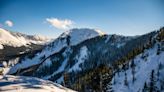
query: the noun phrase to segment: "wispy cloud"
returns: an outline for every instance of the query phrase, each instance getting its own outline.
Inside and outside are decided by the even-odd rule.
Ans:
[[[5,24],[9,27],[12,27],[13,26],[13,22],[11,20],[7,20],[6,22],[5,20]]]
[[[67,30],[68,29],[72,27],[70,26],[72,26],[74,22],[71,20],[66,19],[62,20],[57,18],[47,18],[46,21],[56,28],[59,29],[63,30]]]

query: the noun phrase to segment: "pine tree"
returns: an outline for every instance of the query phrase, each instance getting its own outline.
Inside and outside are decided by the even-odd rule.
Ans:
[[[125,71],[125,76],[124,85],[128,86],[127,75]]]
[[[161,54],[160,53],[160,48],[161,50],[160,45],[161,44],[158,44],[157,55]]]
[[[132,79],[133,83],[134,83],[136,79],[135,76],[135,68],[132,68]]]
[[[154,70],[152,70],[150,78],[150,86],[149,91],[152,92],[157,92],[158,88],[157,90],[156,84],[156,80],[154,74]]]
[[[159,80],[160,72],[161,67],[162,67],[161,63],[158,64],[157,75],[157,80]]]
[[[114,72],[113,79],[113,83],[115,86],[116,82],[115,77],[115,73]]]
[[[103,90],[102,86],[103,88],[103,82],[102,75],[103,74],[99,73],[100,81],[99,85],[100,83],[100,90],[102,91]]]
[[[65,72],[63,76],[64,76],[64,84],[63,82],[64,86],[68,87],[69,85],[69,73]]]
[[[112,85],[111,81],[108,85],[108,92],[113,92]]]
[[[148,92],[148,87],[146,82],[145,81],[144,87],[142,91],[143,92]]]
[[[132,72],[132,76],[133,80],[132,78],[133,83],[134,83],[136,79],[135,76],[135,66],[136,66],[134,62],[134,60],[132,60],[131,64]]]
[[[158,66],[159,68],[160,71],[163,67],[162,63],[160,62]]]
[[[68,35],[66,39],[67,44],[69,47],[70,43],[70,38],[72,38]]]

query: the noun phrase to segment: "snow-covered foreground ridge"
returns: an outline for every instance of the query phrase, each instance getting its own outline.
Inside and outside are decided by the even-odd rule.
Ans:
[[[32,43],[35,44],[42,44],[48,42],[50,39],[46,37],[38,35],[26,35],[21,33],[8,31],[2,28],[0,28],[0,49],[3,49],[3,45],[7,45],[15,47],[19,47],[23,45],[25,45],[25,46]]]
[[[0,76],[0,92],[76,92],[72,90],[64,87],[58,84],[56,84],[52,82],[45,80],[40,79],[32,77],[16,76],[7,75],[3,76]]]

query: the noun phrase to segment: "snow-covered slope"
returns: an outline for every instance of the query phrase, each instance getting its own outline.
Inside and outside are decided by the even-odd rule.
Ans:
[[[0,76],[0,92],[76,92],[72,90],[64,87],[58,84],[56,84],[52,82],[45,80],[40,79],[32,77],[16,76],[7,75],[5,76]]]
[[[128,69],[124,71],[122,68],[120,72],[117,72],[113,78],[112,82],[112,86],[111,84],[108,86],[111,86],[109,90],[108,91],[114,90],[112,91],[117,92],[148,92],[150,85],[151,87],[150,82],[152,82],[150,79],[152,78],[150,77],[154,76],[154,80],[153,81],[155,81],[153,85],[156,86],[156,91],[151,91],[154,92],[163,92],[164,90],[162,87],[163,86],[162,82],[164,79],[164,52],[161,50],[159,53],[159,46],[161,46],[160,49],[163,49],[164,47],[163,43],[160,44],[162,45],[157,45],[157,43],[154,47],[144,51],[144,53],[142,53],[134,58],[134,66],[133,68],[129,67],[132,65],[132,61],[130,61]],[[145,84],[147,85],[147,91],[143,91]],[[153,75],[152,75],[152,71],[154,71]],[[126,82],[128,83],[125,83]]]
[[[62,34],[56,39],[51,43],[46,46],[43,50],[35,55],[36,56],[31,59],[27,58],[26,58],[22,61],[14,66],[10,69],[9,74],[12,74],[16,72],[20,69],[28,68],[28,67],[42,63],[43,60],[40,59],[44,57],[44,59],[47,58],[53,54],[58,52],[65,47],[67,47],[77,45],[77,44],[82,42],[88,39],[95,38],[93,37],[104,35],[104,33],[98,30],[90,29],[83,28],[85,29],[74,29],[67,31]]]
[[[3,49],[3,45],[6,45],[16,47],[25,46],[31,44],[31,43],[36,44],[42,44],[48,42],[50,39],[46,37],[38,35],[30,36],[31,35],[26,35],[21,33],[8,31],[4,29],[0,28],[0,49]]]
[[[77,61],[77,62],[73,67],[69,69],[69,72],[74,71],[75,71],[82,69],[78,66],[80,66],[80,64],[84,63],[85,59],[89,58],[87,57],[88,55],[88,48],[85,46],[81,48],[80,51],[79,55],[78,55],[75,57]]]

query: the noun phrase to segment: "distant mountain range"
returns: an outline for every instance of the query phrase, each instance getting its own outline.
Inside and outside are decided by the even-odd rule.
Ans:
[[[99,92],[104,91],[113,92],[148,92],[142,90],[144,87],[144,83],[146,82],[149,89],[147,90],[156,90],[151,92],[162,91],[160,92],[164,91],[164,89],[160,86],[164,84],[163,80],[164,77],[162,72],[164,64],[163,59],[164,55],[163,50],[164,52],[164,28],[159,29],[158,31],[154,31],[143,35],[137,36],[125,36],[113,34],[109,35],[104,33],[99,30],[83,28],[81,29],[72,29],[63,33],[57,38],[41,47],[36,50],[28,50],[32,53],[26,53],[22,55],[18,55],[17,58],[10,59],[1,61],[3,68],[3,74],[9,74],[16,75],[29,76],[36,77],[52,81],[63,85],[69,88],[82,92]],[[151,84],[149,78],[151,79],[150,75],[153,69],[154,75],[151,76],[156,76],[155,74],[159,73],[157,82],[153,83],[157,85],[154,89],[148,84]],[[157,69],[159,64],[161,64],[162,70]],[[35,44],[28,40],[27,42]],[[47,43],[47,40],[42,41]],[[145,73],[147,75],[142,75]],[[154,64],[154,60],[156,61]],[[120,86],[120,88],[117,87]]]
[[[43,44],[47,42],[47,41],[51,39],[48,38],[43,36],[37,35],[28,35],[16,32],[13,32],[0,28],[0,46],[1,44],[0,48],[1,47],[0,49],[3,49],[4,48],[3,45],[13,46],[14,47],[27,46],[31,44]]]
[[[28,35],[16,32],[9,31],[4,29],[0,28],[0,63],[2,63],[2,61],[9,61],[10,59],[14,59],[24,54],[31,53],[40,49],[52,39],[43,36],[35,35]]]

